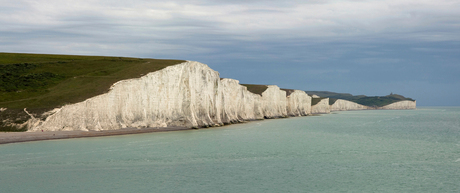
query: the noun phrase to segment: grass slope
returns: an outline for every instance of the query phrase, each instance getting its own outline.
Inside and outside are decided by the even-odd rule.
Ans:
[[[240,84],[247,87],[248,91],[252,92],[252,93],[261,95],[268,87],[269,86],[263,85],[247,84]]]
[[[312,107],[313,106],[317,104],[324,99],[328,98],[326,97],[321,97],[319,98],[312,98],[311,103]]]
[[[182,60],[165,60],[118,57],[88,56],[60,55],[30,54],[9,53],[0,53],[0,107],[9,109],[0,113],[0,130],[12,130],[6,127],[3,120],[10,119],[15,119],[15,123],[21,123],[29,117],[24,113],[22,109],[27,108],[27,110],[33,114],[39,114],[45,111],[67,104],[80,102],[84,100],[107,92],[111,85],[118,81],[125,79],[137,78],[148,73],[162,69],[168,66],[186,62]]]
[[[410,98],[407,98],[403,96],[395,94],[390,94],[392,95],[383,96],[363,97],[356,99],[350,100],[352,101],[366,106],[375,107],[381,107],[397,102],[405,100],[416,101]]]
[[[411,98],[407,98],[401,95],[391,93],[390,95],[384,96],[371,96],[359,95],[355,96],[347,93],[337,93],[326,91],[305,91],[309,94],[315,94],[321,97],[326,97],[330,98],[330,105],[334,104],[337,99],[342,99],[347,100],[358,103],[359,104],[372,107],[381,107],[397,102],[405,100],[415,101],[415,100]]]

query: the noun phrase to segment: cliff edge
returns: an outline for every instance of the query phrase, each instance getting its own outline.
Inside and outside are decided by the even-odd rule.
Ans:
[[[126,79],[114,83],[107,92],[87,99],[81,102],[65,105],[43,113],[38,116],[30,113],[24,108],[22,113],[28,116],[28,121],[15,126],[25,128],[29,131],[72,131],[76,130],[87,131],[116,130],[126,128],[144,128],[177,127],[195,128],[216,126],[253,120],[328,113],[332,111],[351,110],[375,109],[346,100],[339,99],[329,106],[329,98],[324,98],[314,95],[310,96],[304,91],[288,89],[281,89],[275,85],[241,85],[238,80],[225,78],[221,79],[218,72],[201,63],[192,61],[187,61],[176,65],[168,66],[160,70],[149,73],[138,78]],[[378,109],[414,109],[416,105],[415,101],[400,101]],[[0,108],[0,112],[6,112],[7,108]]]
[[[353,102],[341,99],[337,99],[331,106],[330,104],[330,111],[340,111],[357,110],[362,110],[371,109],[370,107],[366,106]]]
[[[386,109],[390,110],[391,109],[395,110],[408,109],[416,109],[416,101],[406,100],[402,101],[401,101],[394,103],[378,108],[376,109]]]
[[[306,115],[310,113],[310,97],[302,91],[296,91],[286,98],[286,92],[274,85],[269,85],[260,95],[248,91],[246,87],[239,84],[239,80],[227,79],[221,79],[218,72],[213,70],[206,65],[198,62],[187,61],[181,64],[170,66],[158,71],[153,72],[139,78],[120,81],[114,84],[107,93],[94,97],[78,103],[67,105],[49,112],[49,116],[44,120],[36,119],[32,117],[28,122],[29,131],[63,131],[76,130],[89,131],[112,130],[127,128],[138,128],[175,126],[193,128],[214,126],[266,118],[274,118]]]
[[[311,109],[311,113],[314,114],[326,114],[331,112],[329,102],[329,98],[314,98],[318,100],[320,100],[314,105],[312,105]]]

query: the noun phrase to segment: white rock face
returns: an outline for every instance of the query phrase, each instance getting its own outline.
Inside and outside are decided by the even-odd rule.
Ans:
[[[286,97],[286,91],[280,90],[279,86],[273,85],[268,85],[268,88],[262,93],[262,97],[261,101],[263,113],[265,118],[272,118],[287,117],[287,111],[286,106],[287,102]]]
[[[311,97],[303,91],[297,90],[296,90],[290,94],[287,98],[287,112],[288,116],[305,116],[311,114]]]
[[[384,106],[378,109],[392,109],[396,110],[403,109],[416,109],[416,101],[412,101],[406,100],[405,101],[401,101]]]
[[[330,111],[341,111],[356,110],[360,110],[371,109],[367,106],[366,106],[353,102],[341,99],[338,99],[335,103],[330,106]]]
[[[323,99],[315,105],[314,104],[311,108],[312,114],[325,114],[330,113],[330,111],[329,98],[325,98]]]
[[[141,128],[144,127],[161,127],[172,126],[195,127],[221,125],[221,109],[216,107],[222,102],[221,84],[218,72],[211,69],[206,65],[196,62],[188,62],[177,65],[170,66],[162,70],[150,73],[140,78],[121,81],[114,84],[109,92],[86,100],[82,102],[62,107],[59,111],[48,117],[44,123],[34,129],[53,130],[110,130],[131,127]]]
[[[168,67],[158,71],[150,73],[140,78],[125,80],[115,83],[108,93],[93,97],[82,102],[65,106],[47,114],[51,114],[46,120],[34,125],[29,130],[34,131],[45,130],[49,131],[70,130],[111,130],[132,127],[136,128],[176,126],[187,127],[197,127],[218,126],[227,123],[231,123],[257,119],[283,117],[287,117],[286,102],[286,93],[275,86],[269,86],[262,96],[249,92],[246,87],[239,85],[238,80],[226,79],[220,80],[219,73],[211,69],[207,65],[191,61]]]
[[[296,90],[286,97],[286,91],[282,90],[277,86],[271,85],[260,95],[249,92],[245,86],[240,85],[237,80],[229,79],[220,79],[219,73],[211,69],[207,65],[196,62],[189,61],[184,63],[167,67],[161,70],[150,73],[140,78],[119,81],[112,86],[108,93],[93,97],[79,103],[64,106],[45,113],[41,116],[48,116],[45,121],[35,118],[24,109],[32,118],[25,124],[29,131],[92,130],[112,130],[130,127],[135,128],[176,126],[183,127],[198,127],[219,126],[225,124],[265,118],[275,118],[291,116],[302,116],[310,114],[329,113],[331,108],[328,98],[321,100],[318,104],[311,106],[311,98],[303,91]],[[415,108],[415,102],[409,101],[402,101],[381,108],[384,109],[406,109]],[[332,105],[332,109],[357,109],[362,108],[348,102],[336,102],[337,106]],[[1,107],[0,112],[7,109]]]
[[[220,108],[222,109],[222,115],[221,120],[225,123],[241,122],[246,120],[250,120],[263,119],[264,115],[262,109],[261,100],[262,96],[249,92],[245,86],[240,85],[238,80],[230,79],[221,79],[222,91],[222,103]]]

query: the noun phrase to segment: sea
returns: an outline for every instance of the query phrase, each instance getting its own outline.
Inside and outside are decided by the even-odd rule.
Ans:
[[[91,192],[185,192],[189,193],[218,192],[358,192],[460,192],[460,107],[420,107],[415,110],[372,110],[337,112],[325,115],[266,120],[205,129],[103,137],[42,141],[0,145],[0,192],[10,193]]]

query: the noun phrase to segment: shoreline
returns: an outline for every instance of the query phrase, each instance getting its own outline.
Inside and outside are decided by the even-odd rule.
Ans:
[[[185,131],[190,130],[196,130],[200,129],[215,128],[213,127],[208,127],[192,128],[173,126],[167,127],[158,127],[140,128],[142,129],[134,128],[127,128],[115,130],[91,131],[62,131],[26,132],[0,132],[0,145],[5,144],[38,141],[66,139],[79,138],[98,137],[113,136],[122,135],[139,134],[159,132]],[[253,120],[246,120],[239,122],[235,123],[231,123],[215,127],[224,127],[228,125],[238,124],[266,120],[264,119],[255,119]],[[284,118],[289,118],[287,117],[281,117]]]
[[[114,136],[119,135],[138,134],[158,132],[180,131],[189,130],[195,130],[197,129],[182,127],[164,127],[160,128],[144,128],[140,129],[134,128],[128,128],[116,130],[90,131],[56,131],[34,132],[0,132],[0,144],[18,143],[25,142],[39,141],[50,140],[62,139],[81,138],[93,137]]]

